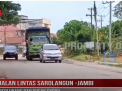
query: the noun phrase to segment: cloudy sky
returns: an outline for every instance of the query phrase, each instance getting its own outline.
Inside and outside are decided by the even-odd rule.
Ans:
[[[90,17],[86,17],[86,14],[90,14],[90,10],[87,9],[93,7],[93,1],[13,1],[16,3],[20,3],[22,8],[21,12],[20,10],[19,13],[21,15],[26,15],[30,18],[36,19],[47,18],[51,20],[51,31],[52,33],[56,33],[58,29],[59,29],[63,28],[63,24],[64,26],[65,22],[67,22],[74,19],[78,20],[82,20],[85,21],[90,22]],[[103,19],[103,26],[110,24],[109,23],[109,4],[102,4],[102,1],[96,1],[96,6],[98,7],[98,11],[97,9],[99,15],[103,15],[107,16]],[[113,8],[119,1],[117,1],[112,4]],[[114,17],[112,17],[112,21],[118,20]],[[98,26],[100,26],[100,22],[98,22]],[[100,19],[100,17],[97,18]],[[94,21],[93,22],[94,24]]]

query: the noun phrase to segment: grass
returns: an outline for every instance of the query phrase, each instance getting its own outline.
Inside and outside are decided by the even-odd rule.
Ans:
[[[111,64],[109,66],[117,67],[122,68],[122,64],[115,65]]]
[[[63,54],[63,57],[68,59],[73,59],[77,61],[81,61],[81,62],[94,62],[95,61],[101,62],[99,64],[103,65],[103,56],[100,56],[99,58],[95,58],[93,56],[87,55],[86,54],[79,54],[79,55],[75,55],[75,56],[74,55],[67,56]],[[109,66],[119,67],[122,68],[122,61],[118,62],[116,61],[114,63],[109,64]],[[110,57],[104,59],[106,59],[106,62],[109,62],[109,60],[113,60],[113,59],[111,59]],[[122,58],[121,59],[122,60]],[[119,59],[120,60],[120,59]],[[115,63],[115,64],[114,64]]]
[[[96,60],[92,60],[90,55],[82,54],[78,54],[80,55],[71,55],[69,56],[63,55],[64,58],[74,59],[75,60],[84,62],[82,61],[94,61]]]

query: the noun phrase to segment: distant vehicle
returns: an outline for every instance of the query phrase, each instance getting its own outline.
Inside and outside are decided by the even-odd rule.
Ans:
[[[59,61],[60,64],[62,61],[62,55],[60,50],[57,44],[44,44],[40,50],[40,62],[44,62],[43,63],[46,61],[55,61],[55,62]]]
[[[3,60],[6,60],[6,58],[15,58],[15,60],[18,60],[18,51],[16,50],[18,50],[16,46],[12,45],[6,45],[3,50],[4,51],[3,54]]]
[[[43,44],[51,43],[50,42],[50,29],[46,27],[31,27],[27,29],[25,34],[26,46],[27,49],[26,54],[26,59],[31,61],[32,60],[34,59],[32,58],[39,58],[39,50]]]
[[[27,46],[23,47],[22,53],[22,57],[25,57],[26,55],[26,47]]]

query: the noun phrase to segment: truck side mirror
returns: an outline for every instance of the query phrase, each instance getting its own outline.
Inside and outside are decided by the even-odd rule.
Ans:
[[[30,38],[30,41],[32,41],[32,38]]]

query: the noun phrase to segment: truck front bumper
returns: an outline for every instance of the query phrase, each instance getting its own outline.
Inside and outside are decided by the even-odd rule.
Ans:
[[[33,58],[39,58],[39,56],[40,58],[39,53],[29,53],[29,56]]]

